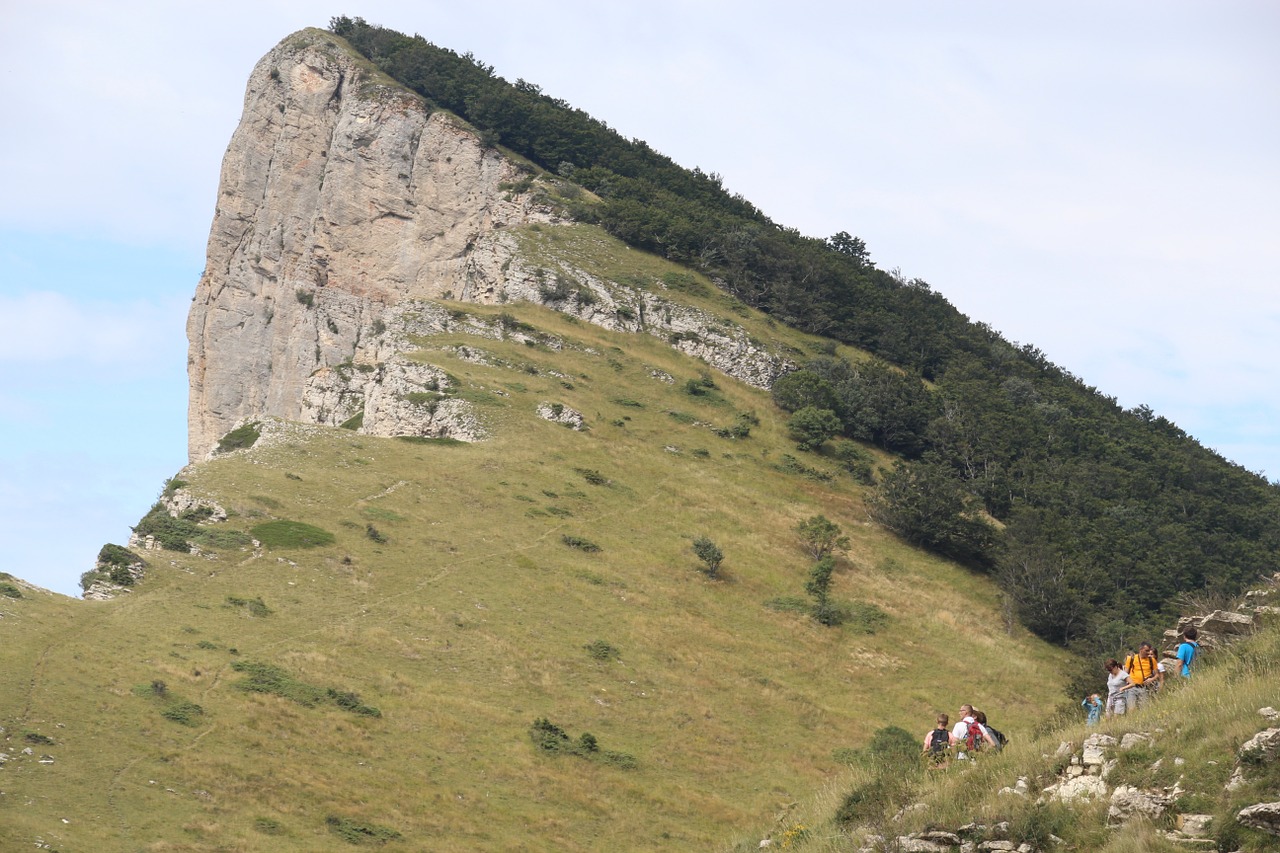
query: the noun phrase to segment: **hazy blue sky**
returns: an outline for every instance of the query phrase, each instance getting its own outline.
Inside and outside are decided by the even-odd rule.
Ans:
[[[523,77],[688,166],[715,172],[777,221],[818,237],[846,230],[865,239],[878,266],[924,279],[972,318],[1028,344],[1129,408],[1144,403],[1245,468],[1280,479],[1280,4],[1269,2],[768,2],[368,2],[328,8],[291,0],[202,4],[48,1],[7,9],[0,39],[0,91],[7,113],[0,154],[0,528],[8,559],[0,569],[71,595],[104,541],[123,542],[163,485],[185,462],[185,312],[201,270],[223,151],[239,118],[245,81],[254,63],[285,35],[338,14],[362,17],[480,57],[510,81]]]

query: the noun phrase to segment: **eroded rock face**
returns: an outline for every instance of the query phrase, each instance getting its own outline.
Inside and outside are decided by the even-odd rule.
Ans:
[[[188,320],[190,397],[189,453],[198,460],[241,418],[266,415],[300,420],[305,382],[317,369],[359,360],[389,308],[401,300],[461,293],[466,254],[479,235],[510,225],[552,219],[549,214],[499,187],[519,176],[517,168],[446,114],[430,112],[417,97],[373,73],[330,34],[310,29],[288,37],[257,64],[247,86],[243,116],[225,156],[206,264]]]
[[[453,399],[433,406],[406,402],[404,388],[379,397],[381,391],[401,384],[389,366],[418,345],[409,339],[465,326],[468,333],[514,339],[513,330],[485,328],[483,322],[453,319],[430,299],[495,304],[514,301],[534,302],[614,331],[651,334],[730,376],[764,389],[797,365],[752,338],[738,323],[668,298],[659,283],[654,290],[604,280],[560,257],[524,258],[520,235],[566,223],[536,193],[516,190],[529,167],[513,163],[455,117],[430,110],[420,98],[374,71],[341,40],[321,30],[306,30],[288,37],[257,64],[248,82],[242,118],[225,156],[206,264],[189,316],[189,457],[200,461],[235,424],[267,417],[336,427],[364,412],[361,432],[380,435],[446,435],[471,441],[485,432],[468,407]],[[372,379],[349,376],[343,365],[391,370]]]
[[[1280,801],[1270,803],[1259,803],[1241,810],[1236,817],[1239,822],[1247,826],[1280,836]]]

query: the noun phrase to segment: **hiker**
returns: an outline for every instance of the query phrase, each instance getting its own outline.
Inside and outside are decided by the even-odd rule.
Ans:
[[[936,719],[936,727],[927,734],[924,739],[923,752],[927,758],[930,769],[939,769],[947,766],[951,737],[949,730],[949,718],[947,714],[941,712]]]
[[[1127,700],[1124,694],[1132,690],[1135,686],[1127,673],[1123,670],[1118,661],[1113,658],[1106,661],[1105,668],[1109,674],[1107,679],[1108,693],[1106,704],[1106,717],[1125,715],[1127,708]]]
[[[1177,647],[1176,657],[1182,663],[1180,674],[1184,677],[1190,678],[1191,667],[1199,648],[1197,641],[1198,637],[1198,631],[1193,625],[1184,630],[1184,641]]]
[[[974,751],[980,751],[989,746],[995,751],[999,751],[1003,745],[996,737],[993,730],[987,725],[987,718],[984,712],[975,709],[973,713],[974,721],[970,728],[968,742],[970,749]]]
[[[974,721],[972,704],[965,704],[960,707],[960,719],[953,727],[950,736],[951,745],[958,747],[956,758],[963,761],[966,757],[964,746],[968,735],[969,727]]]
[[[1093,693],[1086,697],[1080,704],[1087,709],[1087,715],[1086,726],[1096,726],[1100,720],[1104,705],[1098,693]]]
[[[1137,654],[1130,653],[1125,660],[1123,668],[1129,675],[1135,687],[1131,694],[1136,701],[1136,707],[1144,707],[1147,701],[1161,687],[1164,676],[1163,666],[1156,657],[1152,645],[1146,641],[1139,645]]]

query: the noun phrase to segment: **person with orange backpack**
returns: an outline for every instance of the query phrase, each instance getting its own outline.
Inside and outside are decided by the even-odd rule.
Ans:
[[[1146,703],[1162,686],[1164,675],[1163,665],[1159,662],[1150,643],[1144,642],[1139,645],[1137,654],[1130,653],[1125,659],[1123,669],[1129,675],[1134,687],[1131,692],[1137,707],[1143,707]]]

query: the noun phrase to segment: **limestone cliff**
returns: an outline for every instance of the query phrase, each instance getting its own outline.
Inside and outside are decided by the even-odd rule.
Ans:
[[[403,397],[438,380],[428,366],[410,363],[400,354],[414,347],[403,334],[408,311],[420,318],[423,301],[445,299],[485,302],[524,300],[539,302],[609,327],[658,335],[725,372],[764,387],[790,365],[730,323],[575,269],[567,261],[550,264],[579,281],[578,299],[547,291],[544,266],[525,262],[511,229],[562,222],[542,195],[530,192],[532,167],[506,157],[453,115],[431,109],[421,98],[377,72],[338,37],[310,28],[285,39],[255,66],[247,86],[243,116],[225,155],[205,267],[189,317],[189,455],[194,462],[209,453],[220,437],[244,420],[270,416],[308,423],[353,425],[370,434],[451,435],[468,441],[483,436],[483,426],[459,406],[405,407]]]

